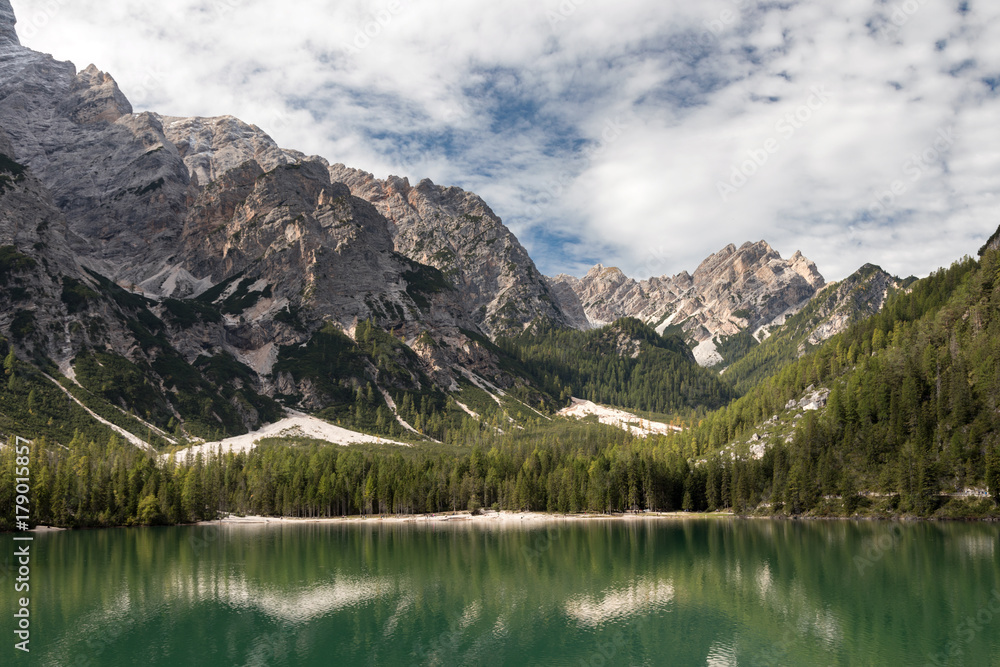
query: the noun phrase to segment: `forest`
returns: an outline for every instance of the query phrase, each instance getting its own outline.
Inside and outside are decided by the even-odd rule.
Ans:
[[[686,427],[677,434],[644,438],[592,421],[569,421],[525,407],[521,431],[495,428],[505,409],[494,407],[494,422],[479,423],[456,410],[453,397],[432,392],[399,394],[402,413],[444,438],[410,447],[372,446],[337,447],[306,440],[270,441],[247,453],[217,453],[178,463],[171,455],[143,452],[88,418],[62,388],[5,348],[4,380],[0,385],[0,429],[31,432],[32,522],[65,526],[92,526],[169,524],[216,518],[224,513],[314,517],[500,509],[558,512],[702,511],[731,510],[743,514],[837,516],[997,517],[1000,484],[1000,253],[988,249],[980,259],[965,258],[891,296],[884,309],[782,367],[739,397],[724,376],[695,366],[682,340],[660,336],[640,322],[625,319],[597,332],[568,332],[539,324],[520,337],[498,341],[498,348],[529,373],[538,388],[559,405],[572,395],[603,403],[678,417]],[[295,356],[278,360],[291,372],[317,368],[316,356],[326,361],[331,392],[339,391],[335,369],[358,363],[331,330]],[[384,400],[369,388],[342,394],[343,404],[327,416],[390,429]],[[373,328],[360,332],[370,354],[387,370],[405,353],[394,338]],[[830,390],[825,409],[799,412],[788,407],[817,386]],[[12,448],[0,448],[0,479],[13,480],[16,461]],[[0,508],[13,508],[13,483],[0,486]],[[773,430],[765,447],[755,453],[747,444]],[[130,417],[107,404],[106,414],[125,424]],[[0,529],[10,529],[11,511],[0,511]],[[125,385],[100,384],[109,399]],[[462,396],[472,402],[478,389],[465,387]]]
[[[565,404],[571,396],[600,403],[661,414],[711,410],[723,406],[735,396],[729,384],[723,381],[716,372],[697,366],[688,345],[677,335],[660,336],[649,325],[627,317],[601,329],[586,332],[554,328],[548,323],[540,322],[518,337],[499,341],[500,348],[519,361],[539,387]]]

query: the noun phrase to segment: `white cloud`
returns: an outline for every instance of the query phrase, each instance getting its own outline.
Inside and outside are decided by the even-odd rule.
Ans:
[[[759,3],[750,0],[593,2],[584,0],[469,2],[465,0],[300,0],[284,13],[265,0],[136,0],[126,3],[12,0],[24,44],[83,66],[92,62],[114,75],[135,106],[178,115],[234,114],[269,131],[281,144],[386,175],[393,173],[466,187],[479,193],[509,222],[545,272],[579,272],[598,259],[640,276],[694,269],[700,259],[728,243],[765,238],[787,256],[799,248],[835,280],[870,260],[898,274],[922,274],[974,250],[1000,223],[1000,133],[995,122],[1000,98],[984,81],[1000,78],[1000,11],[994,4],[973,0],[963,15],[957,1],[925,0]],[[764,149],[767,158],[730,197],[720,197],[718,184]],[[906,161],[934,146],[939,130],[954,128],[955,141],[914,171]],[[810,88],[821,85],[830,93],[819,105]]]

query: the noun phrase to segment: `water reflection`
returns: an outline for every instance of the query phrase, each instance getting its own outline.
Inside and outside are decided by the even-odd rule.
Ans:
[[[615,621],[626,620],[637,615],[664,608],[674,599],[674,588],[672,583],[665,581],[656,581],[645,579],[625,588],[616,588],[603,591],[598,597],[580,596],[567,601],[565,608],[566,614],[581,626],[596,627]]]
[[[326,525],[183,528],[79,532],[39,536],[33,572],[34,621],[45,633],[38,650],[39,664],[66,665],[81,660],[103,665],[248,664],[288,665],[363,664],[665,664],[691,665],[772,664],[924,664],[963,634],[960,623],[989,604],[990,591],[1000,587],[1000,552],[994,548],[1000,531],[996,525],[876,524],[707,520],[668,522],[630,520],[534,527]],[[962,646],[965,664],[1000,664],[1000,615]],[[0,630],[9,634],[9,619],[1,619]]]

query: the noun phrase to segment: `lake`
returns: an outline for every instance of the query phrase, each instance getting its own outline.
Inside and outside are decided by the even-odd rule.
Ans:
[[[11,613],[2,616],[2,664],[60,665],[627,665],[1000,665],[1000,526],[993,524],[785,521],[703,518],[684,520],[632,518],[535,524],[319,524],[180,527],[39,533],[33,545],[31,656],[14,655]],[[6,577],[3,600],[12,600],[12,579]]]

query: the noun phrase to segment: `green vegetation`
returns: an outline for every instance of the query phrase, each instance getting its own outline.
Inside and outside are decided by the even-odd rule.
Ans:
[[[286,390],[289,375],[302,393],[281,400],[346,427],[415,443],[417,447],[332,447],[305,440],[277,441],[246,454],[203,457],[187,465],[166,464],[119,442],[37,369],[55,374],[52,362],[21,363],[6,340],[0,340],[5,360],[0,392],[0,432],[37,439],[32,474],[42,490],[35,520],[72,526],[172,523],[212,517],[221,512],[322,516],[380,512],[430,512],[487,507],[567,512],[731,509],[741,513],[830,516],[994,517],[1000,497],[1000,252],[988,249],[978,262],[967,258],[890,296],[881,312],[857,321],[822,345],[809,346],[805,338],[845,294],[824,293],[760,346],[746,332],[717,342],[723,357],[735,360],[723,376],[698,366],[684,341],[631,318],[588,332],[560,330],[543,321],[496,343],[467,331],[474,354],[491,355],[501,370],[491,391],[471,374],[446,394],[425,374],[423,361],[400,337],[368,320],[357,324],[353,340],[329,322],[304,344],[280,348],[270,381]],[[256,393],[255,371],[225,353],[189,362],[168,343],[165,326],[149,309],[151,302],[95,275],[96,290],[70,277],[63,280],[63,298],[71,312],[82,312],[97,298],[117,307],[139,342],[141,356],[84,349],[74,361],[79,388],[65,380],[63,386],[103,418],[164,448],[168,444],[138,419],[171,433],[217,439],[281,417],[279,403]],[[553,417],[552,410],[574,396],[685,424],[684,432],[644,439],[598,423]],[[192,301],[166,300],[163,316],[181,328],[244,310],[266,293],[248,291],[256,280],[240,274]],[[448,287],[441,272],[414,263],[410,289],[422,297]],[[0,282],[34,267],[32,260],[9,247],[0,249]],[[877,277],[877,267],[865,267],[846,296],[856,310],[864,307],[866,279]],[[15,312],[12,339],[37,334],[33,313]],[[820,387],[830,391],[825,408],[803,412],[797,402]],[[426,331],[418,335],[419,349],[445,350],[447,343]],[[287,309],[278,318],[304,330],[299,311]],[[0,452],[0,474],[12,471],[9,449]],[[988,489],[991,497],[962,497],[967,488]],[[397,414],[420,435],[398,423]]]
[[[14,274],[21,274],[34,269],[38,265],[33,259],[19,252],[15,246],[2,246],[0,249],[0,285],[6,286]]]
[[[289,373],[297,384],[305,379],[311,380],[319,393],[333,406],[349,404],[353,396],[351,379],[365,377],[364,359],[352,340],[332,324],[327,323],[322,329],[315,333],[305,346],[282,347],[272,373],[275,378],[284,373]]]
[[[37,327],[34,312],[29,310],[20,309],[16,311],[10,328],[10,332],[13,339],[19,342],[28,339],[36,333]]]
[[[33,522],[69,526],[91,526],[172,523],[214,518],[221,511],[299,516],[320,516],[397,512],[436,512],[481,506],[559,511],[618,511],[650,505],[661,510],[680,509],[687,467],[674,469],[655,451],[639,452],[622,431],[561,421],[558,427],[525,431],[503,445],[489,443],[462,448],[443,445],[406,449],[376,446],[345,448],[305,443],[294,447],[285,442],[262,446],[247,454],[199,457],[188,466],[165,465],[111,436],[100,445],[75,436],[68,449],[54,446],[40,437],[32,447]],[[0,478],[7,480],[14,474],[11,449],[0,451]],[[0,497],[0,508],[7,508],[8,497]],[[12,514],[6,511],[0,522],[9,522]]]
[[[519,337],[500,340],[500,348],[521,363],[520,369],[535,381],[538,387],[564,403],[572,396],[604,404],[635,408],[663,414],[723,406],[731,397],[731,389],[713,372],[699,367],[684,342],[678,337],[662,337],[646,324],[634,319],[623,319],[603,329],[584,332],[555,329],[546,323],[537,323]]]
[[[246,433],[249,426],[257,426],[280,416],[280,410],[274,401],[256,393],[245,366],[238,370],[235,360],[206,363],[205,368],[212,371],[213,379],[208,379],[199,368],[190,364],[170,345],[163,322],[148,309],[152,301],[122,288],[102,276],[90,272],[101,292],[117,305],[130,330],[151,362],[133,362],[120,356],[102,351],[82,352],[75,361],[78,381],[94,395],[161,428],[178,436],[190,435],[210,439]],[[183,329],[199,321],[214,322],[221,320],[221,315],[211,302],[200,298],[196,300],[165,300],[163,304],[166,317]],[[98,294],[69,279],[64,279],[64,300],[80,303],[99,298]],[[235,376],[227,377],[225,371],[233,372]]]
[[[64,276],[62,280],[63,288],[61,298],[66,305],[69,313],[73,314],[85,311],[88,307],[88,303],[98,299],[99,295],[80,281],[75,279]]]
[[[285,308],[276,313],[273,317],[274,321],[280,322],[288,325],[301,332],[305,332],[306,328],[300,318],[300,309],[292,306],[286,306]]]
[[[105,443],[112,434],[108,428],[95,421],[80,407],[66,396],[57,385],[46,379],[36,367],[17,359],[9,342],[0,337],[0,350],[5,358],[3,374],[0,378],[0,432],[8,437],[19,436],[32,438],[45,437],[51,441],[68,444],[76,433],[87,439]]]
[[[876,313],[870,304],[872,283],[882,271],[879,267],[870,264],[863,267],[841,283],[829,286],[760,345],[747,344],[734,351],[723,349],[729,345],[728,339],[719,345],[720,354],[731,364],[726,370],[725,379],[732,384],[740,395],[746,393],[816,346],[807,340],[824,319],[836,311],[840,301],[840,309],[851,314],[852,322],[860,321]],[[912,283],[912,279],[901,283],[903,290]],[[737,337],[749,337],[749,333],[744,332]]]
[[[217,307],[195,299],[164,299],[162,303],[171,322],[182,329],[189,328],[199,323],[218,323],[222,321],[222,316]]]
[[[716,340],[716,350],[723,359],[723,365],[726,366],[738,360],[743,358],[752,350],[759,345],[751,331],[742,331],[732,336],[720,337]]]
[[[699,455],[716,451],[728,443],[747,439],[770,415],[781,413],[787,400],[800,397],[811,384],[832,389],[825,412],[808,414],[794,431],[792,442],[774,444],[762,461],[734,462],[732,475],[746,475],[738,491],[730,484],[733,506],[751,508],[762,502],[795,512],[824,511],[821,497],[832,495],[856,496],[859,490],[878,493],[893,500],[883,511],[930,515],[939,509],[941,491],[958,491],[967,487],[985,487],[994,473],[1000,429],[1000,367],[997,362],[1000,321],[1000,254],[991,250],[978,263],[967,259],[914,284],[911,292],[894,295],[879,314],[859,323],[794,363],[734,403],[705,419],[699,426],[675,437],[683,449]]]
[[[108,352],[95,351],[80,353],[73,362],[77,381],[88,391],[112,404],[135,412],[142,418],[162,428],[167,428],[173,416],[167,399],[150,378],[152,369],[148,366],[141,368],[124,357]]]
[[[139,311],[146,308],[155,302],[145,297],[125,289],[101,275],[86,268],[85,270],[97,284],[98,289],[105,295],[109,297],[121,308],[125,310]]]
[[[400,416],[422,434],[439,440],[456,439],[472,430],[478,432],[481,426],[462,412],[422,372],[419,359],[407,345],[368,321],[359,323],[355,333],[356,343],[329,322],[304,345],[282,348],[273,371],[275,378],[286,372],[298,383],[308,379],[324,406],[317,414],[329,421],[365,432],[396,438],[407,436],[405,429],[398,423],[381,392],[376,389],[373,379],[390,395]],[[286,401],[296,404],[307,397],[291,396]]]
[[[233,315],[237,315],[252,307],[262,298],[271,298],[272,294],[271,285],[266,286],[263,291],[250,291],[249,289],[257,280],[248,278],[240,281],[233,293],[222,302],[220,306],[223,313]]]
[[[27,170],[25,166],[18,163],[10,157],[4,154],[0,154],[0,194],[4,193],[7,189],[12,189],[14,184],[22,182],[25,178]]]
[[[410,271],[406,271],[401,275],[407,284],[406,292],[419,308],[426,310],[430,308],[429,296],[453,288],[441,271],[436,268],[414,262],[399,256],[411,265]]]
[[[277,421],[285,415],[281,407],[275,400],[257,393],[252,389],[256,382],[256,375],[252,369],[238,361],[229,354],[222,353],[211,357],[202,356],[195,361],[194,366],[199,369],[207,379],[217,387],[220,394],[236,409],[237,413],[248,414],[256,414],[256,418],[252,420],[255,425]]]
[[[242,279],[247,271],[243,271],[222,282],[199,295],[196,300],[206,304],[214,304],[232,284]]]

